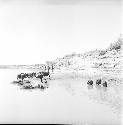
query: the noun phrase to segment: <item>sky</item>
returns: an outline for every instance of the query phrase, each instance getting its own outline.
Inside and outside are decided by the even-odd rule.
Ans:
[[[37,64],[44,63],[47,61],[53,60],[58,57],[62,57],[67,54],[70,54],[74,52],[78,53],[82,53],[88,51],[98,49],[104,49],[106,48],[119,37],[122,31],[121,25],[122,19],[122,12],[121,8],[122,8],[121,0],[34,0],[0,0],[0,65],[29,64]]]

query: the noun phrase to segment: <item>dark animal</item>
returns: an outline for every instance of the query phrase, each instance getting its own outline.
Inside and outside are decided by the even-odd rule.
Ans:
[[[33,77],[36,77],[36,73],[34,72],[32,73]]]
[[[44,76],[49,76],[49,80],[50,78],[50,72],[49,74],[50,67],[48,65],[48,72],[42,72],[40,73]]]
[[[22,74],[17,75],[17,81],[18,79],[21,80],[23,83],[24,78],[27,78],[28,76],[28,74],[24,73],[20,73]]]
[[[89,85],[93,85],[93,81],[92,80],[88,80],[87,84]]]
[[[33,73],[28,73],[28,78],[33,78]]]
[[[107,87],[107,82],[105,81],[102,83],[103,87]]]
[[[44,89],[46,87],[42,86],[41,85],[41,89]]]
[[[23,88],[26,89],[34,89],[34,87],[33,86],[28,84],[29,85],[24,85]]]
[[[47,80],[45,78],[44,83],[47,83]]]
[[[36,78],[40,78],[40,79],[43,84],[42,77],[43,79],[43,75],[40,71],[36,76]]]
[[[20,74],[25,74],[23,75],[27,78],[31,78],[36,77],[36,73],[32,72],[34,73],[22,73]]]
[[[37,87],[41,89],[42,89],[46,88],[42,85],[38,84],[38,86]]]
[[[99,80],[96,80],[96,85],[100,85],[101,83],[101,79],[97,79]]]
[[[24,75],[24,73],[19,74],[17,76],[17,80],[20,79],[22,79],[22,75]]]

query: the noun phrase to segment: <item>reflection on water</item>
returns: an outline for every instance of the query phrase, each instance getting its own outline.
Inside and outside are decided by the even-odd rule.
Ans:
[[[77,80],[76,78],[75,82],[73,78],[72,81],[68,79],[66,79],[62,81],[62,77],[60,80],[61,82],[61,84],[64,88],[65,86],[66,91],[70,93],[71,93],[72,96],[74,96],[81,93],[86,93],[86,97],[87,96],[91,99],[101,104],[105,104],[111,107],[112,107],[112,110],[113,108],[115,112],[119,112],[120,114],[121,110],[121,98],[119,94],[115,89],[116,88],[108,87],[103,87],[101,84],[97,85],[98,84],[88,85],[86,84],[85,80],[79,79]],[[80,82],[81,81],[79,80],[83,81],[82,86],[76,86],[79,84],[75,84]],[[37,83],[35,82],[39,83],[38,79],[36,82],[36,80],[32,82]],[[58,82],[60,82],[56,80],[58,79],[54,80]],[[27,72],[26,70],[23,72]],[[28,91],[32,91],[34,90],[30,90]],[[84,86],[87,85],[86,87]],[[87,89],[88,91],[85,90]],[[81,92],[80,90],[81,88]],[[52,83],[52,80],[51,81]],[[58,83],[57,84],[58,86]]]
[[[101,85],[97,85],[96,83],[95,87],[97,90],[97,91],[102,89]]]
[[[103,87],[100,85],[95,85],[95,89],[94,86],[89,86],[91,85],[87,86],[88,90],[90,90],[90,88],[94,90],[95,91],[88,91],[88,94],[86,94],[90,97],[89,98],[94,100],[102,104],[105,104],[111,107],[115,113],[121,113],[121,106],[122,108],[121,101],[121,96],[117,93],[116,92],[114,89],[114,88]]]
[[[105,93],[107,91],[107,87],[102,87],[102,89]]]
[[[19,89],[20,87],[15,85],[9,84],[11,82],[15,80],[18,73],[22,72],[24,71],[17,71],[19,70],[11,71],[4,71],[6,70],[0,72],[1,77],[0,80],[0,97],[1,101],[0,106],[0,122],[2,118],[4,120],[8,119],[24,121],[31,121],[35,122],[40,121],[42,122],[47,121],[52,121],[57,120],[57,122],[62,121],[61,123],[63,123],[63,121],[70,121],[67,123],[71,123],[72,120],[74,123],[79,121],[87,123],[104,124],[102,123],[108,124],[108,123],[113,125],[115,123],[119,125],[120,125],[120,121],[119,115],[116,114],[118,113],[111,112],[109,107],[111,107],[115,109],[115,111],[121,111],[121,101],[120,97],[113,88],[109,87],[108,88],[99,86],[91,85],[93,86],[87,86],[86,81],[87,80],[79,79],[67,79],[67,80],[62,78],[60,79],[50,80],[49,83],[49,88],[45,90],[47,91],[32,90],[25,90]],[[24,72],[30,72],[28,71],[24,70],[26,71]],[[94,112],[95,114],[92,113]]]
[[[89,90],[93,89],[93,85],[89,85],[87,86],[88,90]]]

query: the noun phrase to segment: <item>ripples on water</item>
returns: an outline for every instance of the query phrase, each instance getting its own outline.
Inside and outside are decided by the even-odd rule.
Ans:
[[[121,113],[121,107],[122,109],[121,100],[121,95],[117,93],[116,92],[114,88],[108,87],[110,88],[106,87],[108,88],[104,87],[99,86],[101,85],[96,85],[94,89],[94,86],[89,86],[91,85],[87,86],[88,90],[91,90],[87,92],[89,93],[88,94],[89,98],[94,100],[100,103],[105,104],[111,107],[114,112],[117,113]]]
[[[67,79],[65,82],[64,80],[62,81],[62,77],[57,79],[61,80],[62,82],[60,83],[64,85],[61,85],[65,87],[67,92],[71,93],[72,97],[73,96],[79,93],[80,93],[81,96],[82,92],[84,94],[90,98],[91,99],[99,103],[108,105],[109,106],[110,106],[115,113],[121,113],[121,95],[119,94],[119,90],[118,92],[115,88],[111,87],[103,87],[100,85],[87,85],[86,82],[87,84],[86,80],[80,79],[79,79],[75,81],[72,79],[76,78],[72,76],[71,78],[73,83],[76,82],[80,83],[78,82],[80,82],[80,80],[84,82],[82,85],[83,86],[77,86],[78,84],[75,84],[77,85],[71,83],[71,80]],[[26,90],[31,92],[33,90]],[[38,81],[32,81],[36,83]],[[67,78],[66,75],[65,77]],[[40,82],[39,80],[38,82]]]
[[[95,109],[95,111],[98,110],[103,113],[103,110],[106,112],[106,107],[104,107],[104,109],[99,109],[100,106],[97,105],[98,103],[106,106],[111,107],[112,111],[117,114],[121,114],[121,96],[119,91],[115,90],[115,88],[111,87],[103,88],[105,87],[98,86],[92,85],[94,86],[87,85],[87,79],[75,78],[74,77],[71,79],[61,79],[63,78],[57,79],[53,79],[49,81],[50,87],[45,90],[41,92],[37,90],[31,90],[31,91],[19,89],[18,89],[17,85],[13,90],[12,86],[14,86],[15,85],[11,85],[11,87],[8,84],[15,80],[18,73],[22,72],[22,69],[21,71],[17,70],[13,71],[9,70],[3,70],[5,71],[1,71],[0,74],[1,76],[5,76],[2,79],[1,84],[6,83],[6,89],[7,89],[8,93],[6,96],[10,97],[9,92],[13,94],[12,95],[16,96],[17,100],[20,101],[24,99],[20,98],[22,96],[23,98],[27,98],[25,94],[30,93],[29,100],[32,101],[31,98],[34,100],[39,102],[39,104],[42,103],[42,108],[44,107],[48,107],[52,112],[52,110],[49,106],[49,104],[53,106],[54,106],[54,108],[60,107],[62,109],[57,109],[57,110],[66,112],[67,111],[68,111],[75,114],[73,119],[75,119],[75,118],[79,120],[81,119],[81,117],[89,119],[88,116],[89,114],[91,116],[90,112]],[[6,92],[6,90],[2,89],[1,87],[1,95],[2,93],[5,94]],[[75,111],[75,103],[74,105],[75,102],[78,106],[78,107]],[[59,106],[54,103],[57,101],[58,101],[60,105]],[[9,87],[12,88],[12,91],[14,92],[9,91]],[[29,71],[24,70],[23,72],[31,72],[31,70]],[[36,105],[38,104],[34,102],[31,104]],[[16,104],[21,106],[23,104],[20,104],[19,105],[17,101]],[[38,106],[34,111],[34,113],[36,113],[35,110],[37,111]],[[86,109],[88,107],[90,108],[88,112]],[[43,99],[45,96],[46,100]],[[81,107],[82,109],[80,110],[81,109],[77,109]],[[20,96],[18,97],[18,99],[16,95]],[[40,115],[41,112],[38,111]],[[109,114],[113,117],[115,117],[111,115],[113,114]],[[89,106],[92,105],[92,108]],[[17,92],[19,93],[21,94],[17,94]],[[89,101],[92,100],[93,102]],[[7,86],[9,86],[8,89]],[[27,102],[26,100],[25,104]],[[48,103],[44,103],[46,102],[48,102]],[[73,111],[71,110],[72,108],[73,110]],[[85,111],[86,113],[86,114],[84,113]],[[90,100],[87,99],[89,98]],[[64,100],[63,102],[61,101]],[[109,117],[111,116],[106,116]],[[118,120],[117,118],[116,121]],[[79,117],[78,115],[79,113]]]

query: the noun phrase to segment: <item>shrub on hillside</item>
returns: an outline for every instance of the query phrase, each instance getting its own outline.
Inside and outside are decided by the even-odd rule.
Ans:
[[[105,55],[106,51],[103,51],[103,50],[99,52],[99,56]]]
[[[120,50],[123,43],[122,39],[120,37],[117,42],[110,45],[108,49],[108,50],[112,51],[110,50]]]

